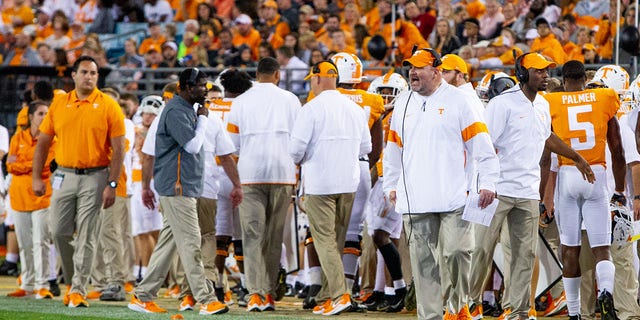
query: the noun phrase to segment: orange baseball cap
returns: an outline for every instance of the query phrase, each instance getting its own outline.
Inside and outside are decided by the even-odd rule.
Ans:
[[[420,68],[427,66],[432,66],[436,58],[429,50],[420,49],[416,50],[410,58],[403,61],[403,66],[411,65],[415,67]]]
[[[260,7],[269,7],[273,8],[278,9],[278,5],[277,5],[276,1],[272,0],[267,0],[263,2]]]
[[[530,53],[523,57],[522,66],[527,69],[531,68],[538,69],[544,69],[550,67],[555,68],[557,63],[548,60],[539,53]]]
[[[585,43],[582,48],[582,50],[591,50],[596,51],[596,47],[593,44],[589,43]]]
[[[448,54],[442,57],[442,64],[438,67],[443,70],[453,70],[458,71],[464,74],[468,74],[468,70],[466,62],[462,58],[455,54]]]
[[[325,77],[329,77],[334,78],[338,77],[338,72],[335,65],[328,61],[322,61],[312,66],[312,67],[308,75],[303,80],[309,80],[312,76]]]

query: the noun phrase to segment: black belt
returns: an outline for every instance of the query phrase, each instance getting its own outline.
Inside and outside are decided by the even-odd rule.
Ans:
[[[61,170],[66,172],[70,172],[74,173],[78,175],[86,175],[95,172],[103,170],[107,168],[107,166],[100,166],[102,167],[82,168],[74,168],[62,167],[58,167],[58,170]]]

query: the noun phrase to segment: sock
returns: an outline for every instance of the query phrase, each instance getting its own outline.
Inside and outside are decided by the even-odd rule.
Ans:
[[[14,253],[7,253],[6,256],[6,261],[9,262],[14,263],[14,264],[18,262],[19,256],[18,254]]]
[[[393,280],[398,280],[402,279],[402,272],[401,267],[400,256],[398,251],[394,244],[391,242],[387,244],[380,247],[379,251],[383,257],[387,268],[389,271],[390,275]]]
[[[566,278],[564,277],[562,278],[564,286],[569,316],[578,315],[580,312],[580,287],[581,277],[571,278]]]
[[[485,301],[492,305],[495,305],[495,293],[492,291],[484,291],[483,294],[483,301]]]
[[[395,295],[395,289],[391,287],[385,287],[384,290],[385,295],[386,295],[390,296]]]
[[[139,265],[134,265],[133,268],[133,274],[135,278],[138,278],[139,274],[140,276],[140,272],[141,266]]]
[[[596,276],[598,288],[600,292],[605,290],[612,294],[613,294],[614,283],[615,271],[615,266],[612,261],[607,260],[603,260],[596,264]]]
[[[240,273],[240,278],[241,286],[244,288],[246,288],[245,280],[245,276],[244,273]]]
[[[384,290],[386,280],[385,277],[385,271],[384,269],[385,267],[383,258],[378,249],[377,252],[377,257],[376,274],[375,278],[374,291],[381,292],[385,291]]]
[[[399,280],[394,280],[393,283],[394,289],[398,290],[396,289],[406,288],[406,284],[403,278]]]
[[[51,244],[50,246],[49,244],[49,279],[53,280],[54,279],[58,280],[57,279],[58,274],[57,261],[57,257],[55,245]]]
[[[147,267],[145,266],[141,266],[140,269],[140,274],[142,278],[144,278],[146,274],[147,270]]]
[[[315,266],[317,267],[310,267],[307,273],[310,285],[321,285],[322,283],[322,271],[320,266]]]

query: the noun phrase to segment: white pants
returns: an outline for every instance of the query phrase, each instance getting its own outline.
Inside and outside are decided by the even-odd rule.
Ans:
[[[366,214],[369,234],[372,236],[375,230],[381,230],[389,233],[391,239],[399,239],[402,231],[403,222],[401,214],[396,212],[394,206],[390,205],[384,195],[382,187],[383,181],[383,177],[379,177],[376,183],[372,189],[369,195],[365,210]]]
[[[134,237],[138,235],[161,230],[163,226],[162,221],[162,216],[159,211],[159,206],[157,202],[154,209],[149,209],[142,204],[141,189],[141,182],[134,182],[132,185],[133,193],[131,199],[130,209],[131,223],[131,233]],[[159,197],[154,188],[153,187],[153,179],[151,182],[151,189],[154,193],[156,201],[159,201]]]
[[[49,253],[51,242],[51,238],[48,224],[49,224],[48,208],[29,212],[13,212],[13,216],[15,224],[15,229],[18,242],[21,264],[22,289],[29,292],[43,288],[49,289]]]
[[[369,161],[359,161],[360,169],[360,182],[356,192],[349,223],[347,231],[346,241],[360,241],[359,237],[363,229],[363,224],[365,216],[364,212],[365,206],[371,190],[371,178],[369,170]]]

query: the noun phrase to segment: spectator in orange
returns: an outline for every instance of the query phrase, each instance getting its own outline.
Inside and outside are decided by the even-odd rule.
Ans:
[[[204,1],[202,0],[181,0],[173,3],[175,7],[171,6],[176,12],[173,21],[182,22],[189,19],[196,19],[198,11],[198,5]]]
[[[89,23],[93,22],[97,15],[98,11],[97,0],[76,0],[80,8],[75,14],[75,18],[72,20],[82,23]]]
[[[423,38],[428,39],[433,29],[436,24],[436,17],[426,12],[421,12],[414,0],[408,2],[405,6],[405,14],[408,19],[418,27]]]
[[[564,64],[566,60],[566,55],[561,44],[560,43],[552,32],[548,21],[544,18],[538,18],[536,21],[536,27],[539,37],[534,40],[530,48],[530,52],[538,52],[552,59],[558,65]]]
[[[166,42],[166,38],[162,34],[162,32],[160,24],[156,22],[149,22],[148,26],[149,30],[150,36],[144,39],[140,45],[138,50],[140,55],[146,54],[150,47],[154,46],[158,48],[165,42]]]
[[[33,11],[30,7],[25,0],[14,0],[14,5],[7,8],[2,11],[2,20],[5,25],[11,26],[16,34],[21,32],[23,27],[33,23],[34,17]]]
[[[353,34],[355,33],[355,25],[360,24],[362,16],[360,10],[357,5],[353,3],[345,4],[343,16],[341,23],[340,28]]]
[[[600,58],[597,53],[597,49],[596,48],[593,44],[589,43],[586,44],[582,46],[582,54],[584,62],[584,64],[599,64],[601,63]]]
[[[590,28],[596,26],[603,15],[608,15],[610,12],[610,4],[609,0],[580,0],[573,9],[573,13],[576,17],[576,22],[580,25],[584,25]]]
[[[231,17],[231,13],[233,9],[235,6],[234,0],[213,0],[211,1],[210,1],[213,7],[217,9],[217,13],[220,17],[228,19],[232,18]]]
[[[485,5],[479,0],[468,0],[466,6],[466,10],[469,16],[469,17],[476,18],[476,19],[483,15],[486,11]]]
[[[378,6],[379,12],[382,18],[383,25],[379,32],[375,33],[381,35],[387,42],[387,46],[390,48],[394,47],[391,42],[392,34],[395,29],[395,38],[397,49],[395,52],[395,56],[398,62],[408,58],[412,55],[413,46],[416,45],[420,48],[429,48],[429,43],[423,38],[418,29],[413,23],[398,19],[395,22],[395,26],[392,26],[391,22],[392,18],[391,6],[388,0],[378,1]]]
[[[356,47],[347,44],[346,38],[344,30],[339,29],[331,32],[331,38],[332,42],[330,47],[330,51],[341,52],[345,52],[357,55]]]
[[[67,35],[70,29],[70,27],[67,21],[53,21],[53,27],[54,33],[48,37],[43,40],[47,43],[53,48],[51,49],[63,48],[69,44],[70,39]]]
[[[264,0],[260,5],[259,9],[258,14],[260,18],[259,24],[268,26],[268,27],[273,29],[273,32],[281,38],[283,38],[292,31],[288,21],[278,13],[278,6],[275,0]]]
[[[68,51],[67,60],[73,63],[81,54],[81,49],[84,44],[86,40],[86,35],[84,31],[84,27],[81,23],[77,21],[73,21],[71,25],[71,34],[69,43],[63,48]]]
[[[53,33],[53,28],[50,22],[50,13],[43,8],[38,8],[36,11],[36,40],[40,40],[44,39]]]
[[[252,19],[248,15],[244,14],[240,14],[235,20],[236,28],[234,33],[232,42],[235,47],[239,47],[240,45],[245,44],[252,48],[257,48],[262,40],[259,32],[254,28],[252,24]],[[256,52],[256,54],[254,58],[258,57]]]
[[[37,51],[32,48],[32,41],[33,37],[32,28],[25,28],[22,32],[15,35],[15,42],[13,46],[4,57],[3,66],[40,66],[42,63],[38,55]]]
[[[584,63],[584,59],[583,52],[585,48],[585,45],[589,44],[594,50],[596,50],[595,46],[590,43],[590,30],[584,26],[578,28],[576,42],[566,40],[563,48],[567,57],[567,61],[572,60],[577,60]],[[569,39],[568,31],[564,30],[563,35],[565,35],[566,39]]]
[[[261,43],[263,42],[267,42],[276,50],[284,44],[284,39],[279,36],[271,27],[265,25],[261,25],[263,26],[258,27],[258,31],[260,34],[261,39]],[[256,57],[259,56],[259,48],[253,48],[253,53]]]

